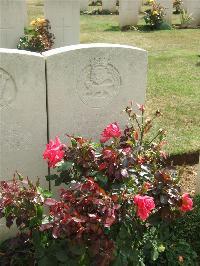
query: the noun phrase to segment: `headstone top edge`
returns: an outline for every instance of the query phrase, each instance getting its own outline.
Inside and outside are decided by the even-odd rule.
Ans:
[[[45,57],[53,56],[59,54],[61,54],[67,52],[83,49],[101,48],[116,48],[129,49],[146,53],[147,55],[147,51],[143,49],[137,47],[126,45],[117,44],[103,43],[91,43],[87,44],[83,44],[71,45],[54,49],[51,50],[43,53],[41,54]]]
[[[43,58],[43,55],[39,54],[41,53],[32,52],[24,50],[12,49],[4,48],[0,48],[0,54],[11,54],[22,55],[33,56],[41,58]]]

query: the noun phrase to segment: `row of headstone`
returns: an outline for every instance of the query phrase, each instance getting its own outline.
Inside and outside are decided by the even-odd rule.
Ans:
[[[80,26],[80,0],[44,0],[44,12],[45,18],[50,19],[52,31],[56,37],[54,47],[61,47],[66,45],[79,44]],[[10,48],[15,49],[19,41],[20,37],[24,35],[24,28],[27,22],[27,9],[26,0],[0,0],[0,48]]]
[[[144,0],[119,0],[119,23],[121,27],[125,26],[130,25],[136,26],[138,22],[139,18],[139,12],[141,9],[142,4],[144,4]],[[183,0],[183,5],[184,9],[188,12],[188,14],[192,16],[193,20],[191,21],[191,25],[194,26],[200,25],[200,1],[198,0]],[[157,0],[157,3],[160,3],[165,9],[165,21],[169,24],[173,23],[172,22],[173,4],[173,0]],[[102,0],[102,9],[105,10],[115,13],[117,9],[116,4],[117,0]],[[81,10],[84,11],[88,9],[88,0],[81,0]]]
[[[122,127],[126,122],[126,116],[121,112],[132,99],[139,103],[144,103],[145,97],[147,73],[147,52],[136,47],[107,44],[90,44],[86,45],[75,45],[52,50],[41,55],[34,53],[12,49],[0,49],[0,180],[11,180],[16,170],[23,175],[28,176],[34,181],[40,176],[42,185],[48,187],[45,181],[45,176],[49,173],[46,164],[41,157],[46,144],[48,133],[52,140],[58,134],[65,143],[66,141],[65,133],[80,135],[98,140],[100,133],[108,123],[119,121]],[[0,219],[0,240],[9,236],[8,232],[2,224]],[[48,113],[47,110],[46,101],[48,101]]]
[[[45,18],[49,19],[52,27],[52,32],[56,35],[54,48],[68,45],[77,44],[79,43],[80,27],[80,7],[82,10],[87,9],[88,4],[88,0],[44,0],[44,12]],[[16,48],[19,39],[24,33],[24,27],[26,23],[27,12],[26,7],[26,0],[0,0],[0,48]],[[120,27],[131,25],[136,26],[139,18],[139,10],[143,0],[119,0],[119,21]],[[193,18],[191,24],[195,26],[200,24],[200,0],[184,0],[184,7]],[[172,0],[157,0],[165,9],[166,14],[165,19],[171,25],[172,13]],[[103,0],[102,4],[104,9],[112,12],[116,11],[116,0]]]

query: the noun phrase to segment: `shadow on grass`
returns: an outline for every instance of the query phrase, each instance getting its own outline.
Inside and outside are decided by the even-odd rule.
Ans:
[[[133,31],[134,33],[134,31],[145,32],[152,32],[153,30],[147,25],[138,25],[137,27],[131,26],[125,26],[121,28],[120,27],[119,25],[115,26],[111,25],[106,29],[103,31],[108,32],[115,32],[119,31],[124,32],[129,32]]]
[[[156,28],[151,27],[153,26],[148,25],[144,25],[132,26],[128,25],[121,28],[120,27],[119,25],[115,26],[111,25],[106,29],[103,31],[117,31],[128,32],[132,31],[145,32],[147,33],[155,31],[164,30],[170,30],[174,29],[168,24],[164,22]]]

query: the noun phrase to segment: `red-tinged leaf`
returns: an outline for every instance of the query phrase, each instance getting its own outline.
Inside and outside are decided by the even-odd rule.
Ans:
[[[51,198],[47,198],[44,203],[46,206],[52,206],[56,205],[57,201],[56,200]]]
[[[138,132],[136,130],[134,133],[134,138],[137,142],[139,138]]]
[[[115,194],[111,196],[112,199],[114,203],[117,202],[119,197],[117,197],[119,196]]]
[[[48,230],[53,227],[53,225],[49,223],[45,224],[42,224],[40,227],[40,231],[43,231],[41,232]]]
[[[55,226],[57,227],[54,227],[52,232],[52,236],[56,239],[59,237],[60,231],[59,227]]]
[[[115,221],[115,216],[113,215],[108,217],[107,217],[104,223],[105,228],[106,227],[110,227]]]
[[[76,217],[72,217],[71,220],[77,223],[81,223],[85,221],[82,219],[80,219]]]

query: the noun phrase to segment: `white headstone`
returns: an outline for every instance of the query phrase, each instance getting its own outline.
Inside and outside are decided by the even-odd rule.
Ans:
[[[16,170],[24,176],[28,176],[35,182],[39,176],[41,179],[41,184],[47,186],[45,179],[45,175],[47,175],[47,168],[45,163],[42,159],[42,153],[45,147],[47,139],[46,97],[45,74],[45,60],[41,55],[25,51],[6,49],[0,49],[0,181],[5,180],[11,180]],[[5,228],[5,224],[3,220],[0,220],[0,241],[1,241],[13,235],[13,229],[9,230]]]
[[[116,0],[102,0],[102,9],[105,10],[109,10],[111,12],[116,12]]]
[[[81,0],[80,3],[80,10],[82,11],[86,11],[88,8],[88,0]]]
[[[164,7],[165,16],[164,18],[167,23],[171,25],[172,21],[173,5],[173,1],[171,0],[157,0],[157,4],[158,3],[163,7]]]
[[[138,22],[139,16],[138,16],[140,5],[140,0],[120,0],[119,3],[119,21],[120,27],[131,25],[132,26],[136,26]]]
[[[0,48],[16,48],[19,41],[20,37],[24,35],[24,28],[26,20],[26,1],[24,0],[0,0]]]
[[[191,15],[192,19],[190,23],[190,25],[195,26],[196,26],[200,25],[200,0],[184,0],[184,9],[187,11],[188,15]]]
[[[119,121],[122,127],[127,121],[126,115],[121,111],[129,104],[131,99],[139,103],[144,103],[146,90],[147,68],[147,52],[136,47],[107,44],[86,44],[84,45],[76,45],[53,50],[47,52],[43,54],[46,58],[47,68],[48,90],[49,118],[49,122],[50,138],[54,138],[56,135],[63,137],[65,133],[79,135],[97,140],[101,132],[108,123]]]
[[[45,18],[50,20],[52,30],[52,34],[53,32],[55,36],[55,43],[54,47],[62,47],[68,45],[77,44],[80,42],[79,38],[80,32],[80,1],[70,0],[44,0],[44,10]]]

